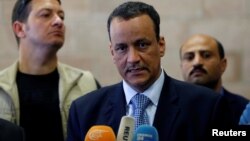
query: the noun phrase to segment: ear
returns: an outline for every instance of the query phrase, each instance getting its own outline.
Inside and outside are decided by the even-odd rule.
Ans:
[[[110,42],[109,46],[110,52],[112,56],[113,62],[115,62],[114,57],[114,50],[113,50],[111,42]]]
[[[221,66],[220,64],[221,68],[221,71],[222,73],[225,72],[227,65],[227,59],[225,58],[224,57],[221,61]]]
[[[109,43],[109,47],[111,55],[113,56],[113,52],[112,45],[113,44]]]
[[[12,26],[14,32],[17,37],[22,38],[25,36],[24,28],[24,24],[18,21],[15,21]]]
[[[159,40],[158,44],[160,48],[160,56],[163,57],[165,53],[166,45],[164,37],[161,36]]]

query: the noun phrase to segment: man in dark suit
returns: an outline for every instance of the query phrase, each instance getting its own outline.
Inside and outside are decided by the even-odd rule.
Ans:
[[[15,124],[3,119],[0,119],[0,141],[24,141],[24,133],[22,128],[16,125]]]
[[[176,80],[167,75],[161,65],[161,57],[163,57],[165,52],[165,41],[164,37],[160,36],[160,18],[156,10],[150,5],[140,2],[125,2],[116,8],[109,17],[108,22],[108,30],[110,42],[110,51],[114,62],[119,72],[123,79],[120,83],[105,87],[97,91],[92,92],[78,99],[72,103],[68,123],[68,141],[83,141],[89,129],[95,125],[105,125],[109,126],[117,133],[122,116],[128,115],[135,116],[134,112],[133,100],[135,96],[142,95],[146,96],[151,101],[144,112],[148,117],[148,124],[156,127],[158,132],[160,141],[191,141],[204,140],[212,134],[210,129],[214,127],[216,117],[214,114],[220,101],[220,96],[216,94],[211,90],[206,88],[190,84]]]
[[[213,37],[209,35],[203,34],[195,34],[186,40],[183,44],[180,49],[181,67],[182,74],[185,81],[195,84],[207,87],[221,94],[223,98],[222,98],[225,103],[222,112],[226,112],[230,115],[224,118],[231,118],[234,124],[238,124],[242,113],[246,106],[249,101],[248,99],[238,94],[235,94],[228,91],[222,86],[222,76],[226,68],[227,64],[227,60],[225,56],[224,49],[222,45],[218,40]],[[229,127],[232,125],[228,125]]]

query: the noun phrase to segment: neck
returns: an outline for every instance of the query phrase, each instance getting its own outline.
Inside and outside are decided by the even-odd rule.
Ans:
[[[48,49],[40,48],[32,48],[19,47],[19,70],[23,73],[38,75],[47,74],[55,70],[55,69],[57,65],[57,57],[56,52],[58,51],[52,51]]]
[[[214,82],[209,83],[207,86],[208,87],[214,90],[215,92],[220,93],[221,92],[222,84],[222,80],[220,79],[218,80],[217,80]]]
[[[217,84],[216,86],[215,84],[214,91],[216,91],[217,93],[221,93],[222,83],[221,79],[220,79]]]

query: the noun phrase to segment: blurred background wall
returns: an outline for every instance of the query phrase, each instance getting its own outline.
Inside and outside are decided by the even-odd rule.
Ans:
[[[220,40],[224,46],[228,60],[228,66],[223,77],[223,81],[226,88],[231,91],[250,98],[250,42],[250,0],[145,0],[143,1],[153,5],[158,11],[161,17],[161,35],[165,36],[167,47],[166,53],[164,57],[162,66],[169,75],[177,79],[182,80],[180,69],[179,48],[183,41],[191,35],[195,33],[205,33],[213,36]],[[103,86],[119,82],[121,79],[112,60],[109,50],[109,43],[106,25],[107,18],[110,13],[117,5],[121,4],[125,0],[61,0],[64,9],[66,13],[65,23],[67,28],[66,35],[66,41],[63,47],[59,52],[59,59],[63,62],[79,68],[91,71]],[[13,5],[16,0],[0,0],[0,69],[4,69],[16,60],[18,56],[18,51],[15,39],[11,27],[11,14]]]

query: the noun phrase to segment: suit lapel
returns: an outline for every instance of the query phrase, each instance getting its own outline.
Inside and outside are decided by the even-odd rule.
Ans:
[[[111,93],[107,103],[107,107],[105,113],[106,116],[104,116],[108,118],[106,120],[108,124],[108,125],[113,127],[115,133],[117,133],[120,123],[122,116],[126,115],[126,104],[125,95],[122,87],[122,83],[118,83],[120,84],[115,85],[113,90],[108,93]]]
[[[166,72],[165,74],[165,78],[164,83],[159,100],[157,110],[155,115],[154,124],[159,133],[160,138],[168,138],[168,137],[172,130],[172,126],[174,125],[177,118],[178,114],[180,111],[180,109],[178,103],[178,96],[176,92],[171,78],[166,75]],[[165,137],[160,137],[163,136]]]

